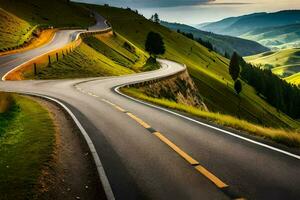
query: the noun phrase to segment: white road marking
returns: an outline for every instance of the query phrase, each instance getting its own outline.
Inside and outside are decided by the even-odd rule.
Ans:
[[[162,107],[139,100],[125,94],[119,91],[120,88],[131,84],[124,84],[114,88],[114,91],[120,95],[137,102],[154,108],[164,111],[177,116],[206,127],[219,131],[226,134],[240,139],[246,141],[263,147],[283,154],[297,159],[300,160],[300,156],[284,150],[265,144],[248,138],[234,133],[230,132],[214,126],[201,122],[186,116],[180,114]]]

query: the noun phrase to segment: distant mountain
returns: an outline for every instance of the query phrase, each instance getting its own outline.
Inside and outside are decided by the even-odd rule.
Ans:
[[[300,22],[299,24],[295,24],[277,27],[256,29],[240,36],[240,37],[251,40],[256,41],[263,45],[273,49],[281,49],[292,48],[296,48],[300,47]]]
[[[207,25],[201,27],[201,30],[214,32],[219,34],[235,36],[239,36],[244,34],[255,29],[260,28],[275,27],[288,25],[300,23],[300,10],[289,10],[285,11],[281,11],[273,13],[256,13],[248,15],[241,16],[239,17],[227,18],[217,22],[211,23]]]
[[[188,33],[192,33],[193,34],[195,38],[199,38],[203,40],[204,41],[209,41],[218,52],[224,55],[226,51],[230,56],[234,51],[235,51],[239,53],[240,55],[245,56],[261,53],[267,51],[269,51],[269,49],[263,46],[256,42],[239,38],[234,37],[215,34],[210,32],[202,31],[199,30],[193,27],[187,25],[175,23],[161,22],[161,26],[162,25],[168,28],[176,31],[179,30],[182,32]]]

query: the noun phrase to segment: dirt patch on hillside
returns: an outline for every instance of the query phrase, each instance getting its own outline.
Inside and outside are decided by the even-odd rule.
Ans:
[[[38,181],[36,188],[36,192],[34,199],[60,200],[88,199],[86,200],[101,199],[106,199],[91,155],[88,148],[80,134],[81,134],[70,117],[65,114],[60,107],[39,98],[33,98],[49,110],[57,128],[56,135],[55,149],[53,154],[53,158],[49,161],[48,165],[43,168],[42,173]]]
[[[140,87],[139,88],[143,90],[148,96],[156,98],[163,98],[177,102],[186,105],[197,107],[202,109],[207,110],[207,108],[202,99],[201,95],[187,71],[177,75],[170,78],[165,79]]]

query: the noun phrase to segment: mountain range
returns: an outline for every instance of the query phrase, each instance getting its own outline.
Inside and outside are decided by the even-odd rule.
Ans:
[[[194,38],[198,39],[199,38],[204,41],[207,41],[211,43],[216,51],[223,55],[224,55],[226,51],[230,56],[233,52],[238,52],[240,55],[245,56],[262,53],[263,52],[271,50],[254,41],[244,39],[236,37],[231,36],[227,36],[213,33],[212,32],[202,31],[193,27],[183,24],[176,23],[172,23],[161,21],[160,24],[170,29],[175,31],[180,30],[181,32],[193,34]]]
[[[246,39],[250,39],[258,42],[270,48],[277,49],[293,47],[299,47],[300,43],[300,10],[288,10],[272,13],[257,13],[236,17],[227,18],[216,22],[197,25],[196,27],[204,31],[214,32],[214,33],[239,37]]]

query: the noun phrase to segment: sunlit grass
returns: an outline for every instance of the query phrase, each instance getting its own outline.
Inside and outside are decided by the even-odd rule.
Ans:
[[[172,109],[188,113],[193,115],[210,121],[216,124],[224,126],[233,128],[239,130],[244,131],[253,135],[261,137],[272,140],[279,143],[292,147],[300,147],[300,134],[299,132],[280,129],[269,128],[257,125],[244,120],[239,119],[235,117],[218,113],[210,112],[205,111],[198,108],[178,103],[167,99],[155,98],[148,96],[138,89],[132,88],[122,88],[121,91],[127,94],[136,98],[160,105],[161,106]]]
[[[186,64],[190,74],[197,86],[200,93],[203,98],[205,103],[211,111],[230,115],[237,116],[237,107],[241,101],[240,117],[250,122],[278,128],[282,127],[289,128],[299,128],[299,123],[282,113],[277,112],[275,108],[271,106],[256,94],[256,91],[250,86],[243,82],[243,91],[239,98],[235,93],[232,80],[228,72],[228,60],[221,56],[215,53],[210,51],[196,42],[185,37],[177,33],[159,25],[151,22],[145,18],[135,13],[125,9],[114,8],[102,6],[92,6],[111,23],[115,31],[124,36],[136,46],[143,50],[147,34],[152,30],[162,35],[164,39],[166,47],[166,54],[162,57]]]
[[[41,169],[47,162],[51,158],[53,151],[55,127],[49,114],[40,104],[25,97],[13,95],[16,103],[12,106],[8,112],[0,114],[0,185],[0,200],[21,199],[32,199],[35,185],[37,184],[38,178],[41,174]]]

